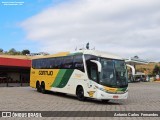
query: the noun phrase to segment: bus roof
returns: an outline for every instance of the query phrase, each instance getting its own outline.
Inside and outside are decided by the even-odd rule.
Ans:
[[[74,52],[82,52],[84,54],[88,54],[97,56],[106,58],[119,59],[123,59],[121,57],[115,54],[107,52],[95,50],[81,50],[77,51]]]
[[[102,51],[94,50],[76,50],[78,51],[68,52],[61,52],[56,54],[41,56],[37,56],[33,57],[33,59],[46,58],[59,57],[72,55],[81,54],[88,54],[97,56],[106,58],[117,59],[123,60],[120,56],[110,53]]]

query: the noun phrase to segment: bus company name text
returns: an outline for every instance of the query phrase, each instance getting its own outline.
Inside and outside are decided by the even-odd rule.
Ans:
[[[53,75],[53,71],[39,71],[39,75],[45,75],[52,76]]]

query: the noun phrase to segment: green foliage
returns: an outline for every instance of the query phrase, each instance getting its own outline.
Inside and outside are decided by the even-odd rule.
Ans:
[[[0,48],[0,52],[2,53],[3,51],[4,50]]]
[[[160,67],[157,65],[156,64],[153,70],[153,75],[155,75],[160,74]]]
[[[136,55],[135,54],[134,58],[138,59],[140,58]]]
[[[13,48],[11,49],[7,52],[7,54],[12,55],[19,55],[23,54],[19,51],[15,51],[17,50]]]
[[[27,49],[26,49],[22,51],[22,55],[30,54],[30,51]]]
[[[14,55],[23,55],[30,54],[30,51],[27,49],[21,50],[23,51],[18,51],[14,48],[12,48],[8,51],[2,51],[4,50],[0,48],[0,52],[3,52],[3,54]]]
[[[146,71],[146,68],[143,68],[144,71]]]

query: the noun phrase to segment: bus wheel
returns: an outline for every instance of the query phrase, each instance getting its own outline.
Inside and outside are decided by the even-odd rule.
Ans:
[[[37,91],[40,92],[41,92],[41,87],[39,81],[37,81],[36,86]]]
[[[45,83],[43,81],[41,84],[41,91],[44,95],[46,92],[45,87]]]
[[[83,90],[82,86],[78,86],[77,91],[76,89],[76,93],[78,100],[83,101],[85,100],[84,94],[84,90]]]

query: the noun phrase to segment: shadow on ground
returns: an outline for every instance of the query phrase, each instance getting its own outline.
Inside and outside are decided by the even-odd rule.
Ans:
[[[76,96],[71,95],[69,94],[56,92],[48,91],[45,93],[48,95],[53,95],[58,97],[65,98],[77,101],[88,104],[89,103],[103,105],[107,105],[105,104],[110,105],[122,105],[125,103],[118,101],[120,100],[112,100],[106,101],[98,100],[90,98],[86,98],[85,101],[79,101]],[[35,89],[34,92],[37,92]]]

